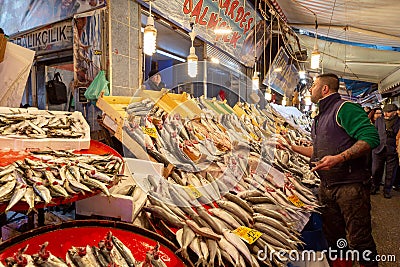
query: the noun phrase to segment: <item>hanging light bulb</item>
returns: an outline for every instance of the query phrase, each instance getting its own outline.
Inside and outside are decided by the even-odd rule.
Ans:
[[[266,90],[265,95],[265,100],[270,101],[271,101],[272,98],[271,89],[269,86]]]
[[[198,58],[196,54],[195,53],[195,48],[192,46],[190,49],[190,53],[188,57],[187,56],[188,71],[188,75],[193,78],[197,76],[198,68],[197,64],[198,62]]]
[[[315,38],[314,49],[311,54],[311,69],[317,69],[319,68],[320,60],[320,53],[318,50],[318,42],[317,44],[318,36],[318,26],[317,17],[315,17],[315,27],[316,31],[315,34]]]
[[[303,70],[302,70],[298,72],[299,74],[299,78],[301,79],[305,79],[306,77],[306,72]]]
[[[254,64],[254,73],[252,79],[252,87],[253,91],[255,91],[259,90],[259,79],[257,69],[257,46],[256,39],[257,35],[256,33],[257,17],[256,8],[254,10],[254,34],[254,55],[255,59]],[[258,7],[257,6],[257,0],[255,0],[255,7]]]
[[[282,101],[282,106],[286,106],[287,102],[286,97],[286,95],[284,95]]]
[[[309,91],[307,90],[306,94],[304,96],[305,104],[306,106],[310,106],[312,104],[311,100],[311,96]]]
[[[314,49],[312,52],[311,57],[311,69],[317,69],[319,68],[320,58],[320,52],[318,50],[318,44],[316,43],[315,42]]]
[[[157,31],[154,26],[154,19],[151,14],[151,0],[149,6],[149,11],[150,13],[148,18],[147,19],[147,23],[145,28],[144,29],[143,46],[143,50],[145,54],[151,56],[155,53],[156,49],[156,43]]]
[[[252,78],[252,89],[256,91],[257,90],[259,89],[259,79],[258,74],[255,70],[253,77]]]
[[[193,44],[196,34],[193,30],[189,33],[192,42],[192,46],[190,48],[190,53],[188,57],[187,56],[188,71],[188,75],[193,78],[197,76],[198,68],[198,58],[196,54],[195,53],[195,48],[193,45]]]

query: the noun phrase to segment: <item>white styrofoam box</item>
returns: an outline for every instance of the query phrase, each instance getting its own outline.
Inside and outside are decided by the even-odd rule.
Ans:
[[[125,162],[125,173],[126,177],[121,182],[110,189],[112,197],[108,197],[102,193],[92,197],[77,201],[76,204],[76,214],[87,216],[98,215],[107,217],[118,218],[123,221],[132,223],[135,219],[147,200],[147,194],[139,187],[135,190],[140,190],[138,195],[135,196],[135,200],[133,197],[112,193],[114,192],[118,192],[119,189],[127,185],[135,185],[136,183],[135,179],[141,179],[145,179],[150,174],[161,175],[163,169],[163,165],[159,163],[155,163],[148,161],[128,158],[124,158]],[[134,175],[135,178],[131,177]]]
[[[147,174],[158,175],[162,175],[163,171],[163,164],[159,163],[151,162],[153,161],[139,159],[129,158],[124,158],[124,159],[129,170],[131,174]]]
[[[0,145],[2,149],[22,150],[29,149],[50,150],[48,149],[59,150],[75,150],[88,149],[90,146],[90,128],[82,113],[77,111],[73,112],[55,111],[49,111],[55,115],[70,115],[82,122],[85,133],[83,137],[79,138],[53,138],[35,139],[13,138],[0,135]],[[27,113],[36,115],[43,114],[49,114],[47,110],[39,110],[35,108],[30,108],[26,109],[22,108],[18,108],[0,107],[0,114]]]

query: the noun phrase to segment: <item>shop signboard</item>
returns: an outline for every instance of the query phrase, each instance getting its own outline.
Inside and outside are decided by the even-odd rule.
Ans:
[[[273,90],[282,95],[286,94],[287,96],[291,96],[298,83],[299,78],[298,77],[298,72],[295,66],[290,63],[289,57],[285,50],[281,47],[274,59],[267,73],[263,82],[266,87],[270,86]]]
[[[191,23],[194,23],[194,30],[198,36],[209,43],[214,45],[229,54],[238,61],[247,66],[252,67],[255,61],[255,55],[259,58],[264,47],[263,41],[266,30],[266,25],[265,21],[260,15],[256,15],[253,7],[247,1],[227,0],[171,0],[167,1],[154,1],[152,4],[152,10],[176,24],[187,31],[191,31]],[[233,31],[225,35],[218,35],[213,32],[216,27],[229,27]],[[146,7],[148,4],[142,0],[138,1]],[[257,53],[253,53],[256,41]]]
[[[107,5],[105,0],[23,0],[25,1],[17,0],[2,0],[0,3],[0,24],[6,34],[12,36],[18,33],[22,32],[69,18],[78,13],[81,13]]]
[[[60,22],[45,26],[34,31],[25,33],[21,35],[17,35],[10,38],[10,41],[16,44],[29,49],[36,51],[38,55],[44,52],[55,51],[67,48],[72,48],[73,37],[72,30],[72,24],[70,20],[66,21]]]

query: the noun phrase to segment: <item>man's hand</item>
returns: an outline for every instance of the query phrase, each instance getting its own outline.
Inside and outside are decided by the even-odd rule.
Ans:
[[[290,143],[286,142],[281,139],[277,139],[276,142],[276,148],[284,150],[287,149],[291,149],[291,147]]]
[[[277,137],[276,144],[276,148],[281,149],[287,149],[292,150],[292,145],[290,140],[286,135],[282,135],[282,134],[278,136]]]
[[[338,155],[332,156],[330,155],[323,157],[320,161],[316,162],[311,162],[316,166],[311,169],[312,173],[313,171],[322,170],[330,170],[331,168],[344,161],[344,159],[340,154]]]

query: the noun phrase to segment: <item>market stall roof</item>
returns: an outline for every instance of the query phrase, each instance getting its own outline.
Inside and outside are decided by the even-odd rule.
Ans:
[[[400,32],[398,28],[400,17],[398,13],[400,9],[400,1],[396,0],[359,0],[355,1],[337,0],[271,0],[287,23],[294,28],[316,34],[316,18],[318,23],[318,30],[317,35],[332,38],[327,40],[318,40],[319,51],[323,53],[323,62],[324,72],[331,71],[350,79],[374,82],[378,83],[380,92],[384,92],[397,85],[400,80],[400,52],[387,51],[387,49],[397,50],[400,46]],[[299,35],[300,41],[307,49],[310,56],[314,46],[314,39],[305,35]],[[358,46],[337,43],[331,40],[374,45],[376,49],[370,49]]]

